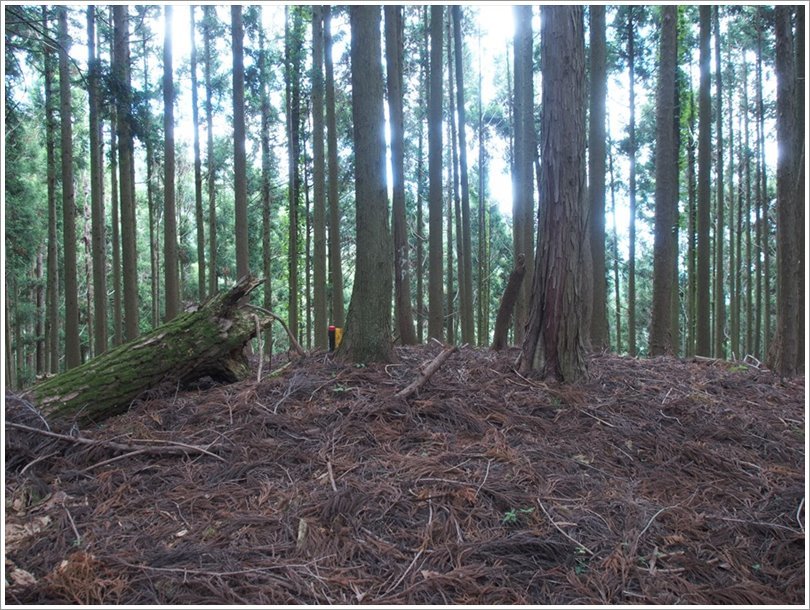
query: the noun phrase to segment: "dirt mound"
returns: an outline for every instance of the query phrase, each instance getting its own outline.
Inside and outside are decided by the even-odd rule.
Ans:
[[[456,354],[409,400],[394,397],[438,351],[439,347],[399,348],[397,365],[348,366],[334,363],[328,355],[313,355],[257,381],[174,392],[135,403],[128,413],[72,435],[107,443],[83,444],[6,427],[6,603],[204,604],[801,604],[805,602],[804,465],[804,378],[785,383],[769,373],[727,363],[595,356],[590,361],[591,380],[576,386],[546,384],[518,375],[512,367],[517,351],[497,353],[466,348]],[[6,395],[6,420],[43,430],[45,424],[28,404]]]

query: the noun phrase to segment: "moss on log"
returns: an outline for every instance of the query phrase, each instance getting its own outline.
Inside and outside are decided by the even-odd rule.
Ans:
[[[246,296],[264,280],[245,275],[231,290],[213,296],[196,311],[181,314],[169,322],[140,337],[103,354],[78,367],[37,384],[28,393],[47,418],[54,420],[77,420],[83,423],[93,422],[126,411],[132,401],[150,389],[166,383],[186,383],[207,375],[219,380],[233,382],[248,376],[249,367],[242,348],[256,335],[257,325],[262,329],[271,323],[272,318],[247,307]]]

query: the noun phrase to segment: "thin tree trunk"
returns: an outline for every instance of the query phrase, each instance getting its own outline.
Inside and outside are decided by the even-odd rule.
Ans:
[[[729,214],[728,229],[729,262],[728,271],[729,293],[729,317],[730,321],[729,338],[729,359],[739,359],[739,351],[735,335],[738,331],[738,312],[736,308],[739,298],[739,287],[737,283],[737,262],[735,247],[735,200],[734,181],[735,167],[734,162],[735,150],[734,145],[735,135],[733,125],[733,87],[728,86],[728,138],[729,142],[728,149],[729,166],[728,181],[728,210]],[[733,83],[736,77],[731,59],[731,45],[728,45],[726,66],[730,77]],[[742,189],[742,180],[738,179],[737,189],[740,193]],[[742,139],[742,134],[737,132],[738,141]],[[741,108],[746,108],[745,102]],[[738,178],[742,177],[741,170]]]
[[[712,350],[711,334],[710,267],[710,183],[711,161],[710,151],[711,135],[710,61],[709,47],[711,20],[711,7],[702,4],[699,8],[700,16],[700,83],[699,106],[699,128],[697,204],[697,299],[696,322],[696,355],[711,356]]]
[[[794,144],[794,155],[797,173],[794,196],[797,203],[797,222],[793,225],[795,242],[798,247],[799,263],[797,273],[799,283],[797,287],[798,303],[796,310],[796,335],[798,342],[795,367],[797,372],[802,371],[805,361],[805,263],[806,251],[803,245],[805,241],[804,231],[806,210],[804,201],[806,160],[805,139],[805,118],[804,120],[806,93],[805,44],[805,16],[806,8],[803,4],[796,7],[795,61],[796,83],[796,126]]]
[[[631,357],[635,357],[637,352],[636,337],[636,284],[635,280],[636,220],[636,144],[635,121],[635,27],[633,11],[633,6],[629,7],[627,30],[627,47],[629,78],[629,99],[630,107],[629,130],[629,216],[629,250],[628,273],[628,299],[627,303],[628,315],[628,352]]]
[[[170,321],[180,312],[180,297],[178,265],[177,227],[175,197],[175,157],[174,130],[174,91],[172,57],[172,44],[173,12],[171,4],[164,7],[165,26],[164,31],[163,68],[164,126],[164,239],[165,291],[165,321]]]
[[[451,27],[449,15],[445,25],[447,29],[445,39],[447,47],[448,113],[446,120],[448,131],[447,135],[449,140],[447,171],[447,187],[448,191],[446,212],[447,216],[447,308],[446,312],[447,334],[447,340],[449,344],[456,344],[456,329],[458,317],[455,305],[457,298],[454,277],[454,258],[458,259],[459,277],[460,281],[462,267],[459,255],[459,248],[454,244],[453,229],[457,224],[454,219],[454,210],[457,204],[459,195],[458,166],[458,153],[456,136],[455,105],[453,75],[452,44]],[[461,289],[459,280],[459,293]]]
[[[426,317],[424,298],[424,249],[425,237],[423,216],[424,184],[424,127],[427,117],[427,111],[425,101],[427,95],[429,48],[428,7],[421,7],[423,38],[421,47],[419,81],[419,91],[423,93],[419,98],[419,131],[417,167],[416,256],[417,284],[416,295],[417,321],[417,338],[420,345],[424,340],[424,324]]]
[[[724,271],[724,207],[724,175],[723,142],[722,76],[721,49],[719,26],[719,7],[715,5],[713,11],[715,64],[716,106],[716,139],[715,148],[717,157],[716,170],[716,213],[717,223],[715,233],[715,243],[716,257],[715,261],[714,322],[714,347],[713,351],[716,357],[725,358],[725,337],[727,330],[725,326],[726,314],[725,308]]]
[[[234,177],[235,239],[237,279],[249,274],[249,238],[247,204],[247,187],[245,137],[245,114],[243,40],[242,9],[241,5],[231,5],[233,68],[233,112],[234,152]]]
[[[216,164],[214,156],[212,86],[212,64],[213,60],[211,35],[212,22],[215,17],[212,5],[205,5],[204,9],[204,52],[205,58],[204,75],[206,95],[205,109],[206,113],[207,137],[207,178],[209,221],[209,278],[208,295],[215,295],[218,291],[217,235],[216,210]]]
[[[335,92],[332,54],[331,7],[326,6],[324,16],[324,53],[327,150],[329,224],[329,268],[331,291],[332,324],[341,328],[344,323],[343,281],[341,260],[340,215],[337,146],[335,107]]]
[[[327,286],[326,273],[327,262],[326,247],[326,222],[324,136],[324,129],[323,24],[322,8],[314,5],[312,17],[312,96],[313,134],[312,142],[313,152],[313,209],[314,249],[313,253],[314,311],[314,343],[316,348],[326,350],[328,345],[327,297],[326,290]]]
[[[522,252],[525,256],[527,269],[534,269],[533,215],[533,176],[534,142],[533,136],[534,118],[532,63],[533,59],[532,42],[532,6],[522,5],[514,8],[515,24],[514,47],[514,163],[512,171],[513,181],[513,237],[515,257]],[[516,303],[514,315],[514,340],[518,345],[523,342],[528,316],[531,282],[525,280]]]
[[[113,70],[115,76],[122,88],[117,107],[120,182],[121,226],[121,236],[123,261],[124,323],[124,335],[127,340],[132,340],[139,335],[139,316],[136,232],[134,192],[134,173],[133,142],[130,122],[131,104],[131,96],[128,15],[127,6],[113,6],[115,29],[115,64]]]
[[[160,270],[159,260],[160,250],[158,238],[158,228],[160,212],[156,204],[154,174],[159,168],[155,159],[154,146],[155,139],[151,135],[153,128],[151,109],[146,108],[143,119],[145,131],[149,135],[145,138],[146,160],[146,184],[149,230],[150,285],[151,291],[151,324],[153,328],[160,324]],[[145,36],[142,41],[143,75],[143,91],[151,91],[148,76],[150,72],[148,62],[149,55],[147,47],[147,40]]]
[[[95,6],[87,6],[88,57],[89,70],[88,83],[90,163],[92,222],[92,259],[93,263],[94,315],[95,324],[93,330],[95,356],[101,355],[107,348],[107,308],[105,222],[103,191],[103,141],[99,110],[98,90],[99,64],[96,53]]]
[[[764,111],[763,90],[762,45],[762,29],[764,18],[762,7],[759,7],[756,21],[757,37],[756,95],[757,117],[757,195],[755,205],[755,227],[756,235],[755,244],[751,244],[752,236],[750,226],[750,200],[747,205],[746,232],[746,253],[748,274],[747,303],[747,352],[762,360],[763,356],[762,344],[763,316],[764,312],[764,343],[766,347],[770,345],[771,331],[770,248],[768,241],[769,227],[769,197],[767,187],[767,167],[765,161]],[[751,277],[752,250],[758,250],[758,254],[755,258],[755,277]],[[756,308],[754,312],[752,297],[752,281],[756,281]],[[764,276],[764,296],[763,293],[763,274]]]
[[[431,5],[431,24],[430,81],[428,104],[429,189],[429,241],[428,336],[441,341],[444,336],[443,328],[442,261],[443,257],[442,244],[442,133],[441,129],[442,117],[442,67],[443,5]]]
[[[55,374],[59,371],[59,306],[58,302],[59,292],[57,221],[58,207],[56,195],[55,126],[53,91],[52,81],[54,72],[53,52],[49,44],[43,43],[44,74],[45,86],[45,109],[47,184],[48,218],[47,267],[47,311],[46,330],[49,360],[48,372]],[[48,7],[42,6],[43,31],[48,31]],[[7,372],[12,362],[7,353]],[[10,351],[10,341],[6,348]],[[7,341],[11,338],[7,332]]]
[[[396,325],[401,343],[405,345],[415,344],[417,339],[414,331],[410,284],[408,234],[405,204],[403,88],[402,79],[403,29],[401,7],[388,5],[384,8],[386,67],[391,145],[392,187],[392,209],[394,249],[394,281]]]
[[[91,207],[92,203],[88,196],[87,172],[82,172],[81,176],[82,182],[83,201],[82,210],[83,214],[82,241],[84,245],[85,299],[86,316],[88,343],[80,343],[81,362],[83,362],[94,355],[93,348],[94,339],[93,334],[94,325],[93,308],[94,299],[93,294],[92,244],[91,225]]]
[[[261,164],[262,168],[261,179],[262,221],[263,271],[265,282],[263,288],[263,302],[265,309],[272,310],[272,263],[271,240],[271,183],[270,121],[271,123],[268,84],[269,79],[265,43],[265,28],[259,28],[259,75],[261,95]],[[265,330],[264,343],[264,352],[269,359],[272,354],[273,337],[271,325]]]
[[[486,148],[484,144],[484,135],[482,89],[482,62],[481,29],[479,23],[478,34],[478,93],[477,97],[478,105],[478,175],[479,179],[478,190],[478,262],[477,266],[478,312],[478,345],[487,345],[489,334],[489,301],[488,286],[489,282],[488,273],[488,245],[489,237],[487,231],[486,208]]]
[[[59,45],[60,115],[61,135],[63,226],[64,267],[65,283],[65,341],[66,369],[71,369],[81,364],[79,323],[77,265],[75,216],[76,212],[74,189],[71,93],[68,58],[71,42],[68,32],[67,17],[67,8],[62,6],[59,10]]]
[[[471,223],[470,218],[470,196],[467,155],[465,96],[464,88],[463,53],[461,27],[462,14],[460,5],[453,5],[452,10],[455,47],[455,70],[457,87],[456,91],[457,99],[459,160],[461,195],[461,222],[460,227],[462,239],[462,247],[463,257],[459,260],[464,272],[460,275],[463,286],[461,305],[460,303],[462,342],[469,344],[473,344],[475,340],[475,328],[473,310]]]
[[[590,229],[593,284],[590,335],[591,346],[597,350],[602,350],[610,346],[607,316],[607,294],[605,260],[605,112],[607,89],[605,7],[600,5],[590,5],[590,75],[589,166]]]
[[[198,60],[196,40],[195,8],[192,4],[189,9],[190,21],[191,54],[190,61],[193,132],[194,169],[196,234],[198,277],[198,299],[201,304],[205,300],[206,290],[205,235],[205,228],[202,197],[202,178],[201,153],[199,127],[199,115],[197,65]]]
[[[35,371],[37,376],[42,375],[45,371],[45,360],[46,362],[44,325],[45,315],[45,289],[43,267],[43,249],[41,246],[37,251],[35,267],[35,282],[34,289],[35,311],[35,325],[34,332],[35,342],[36,366]]]
[[[614,293],[615,303],[615,321],[616,327],[615,332],[616,340],[615,349],[617,354],[622,354],[621,312],[619,261],[616,208],[615,193],[615,182],[613,160],[613,152],[612,143],[610,139],[610,131],[608,128],[607,133],[608,142],[607,147],[609,166],[611,202],[611,210],[613,222],[611,250],[613,259]]]
[[[697,217],[696,194],[695,115],[694,89],[691,83],[691,61],[690,64],[690,83],[689,128],[687,160],[688,217],[687,256],[687,333],[685,354],[692,357],[695,353],[696,305],[697,288],[696,283],[696,227]]]
[[[288,308],[289,324],[293,333],[298,336],[300,330],[298,317],[299,313],[298,276],[299,235],[298,218],[301,185],[299,168],[300,146],[300,85],[299,81],[302,49],[300,32],[302,19],[299,9],[292,7],[293,28],[290,32],[288,19],[285,23],[285,43],[286,87],[288,151],[289,231],[288,238],[288,273],[289,289]]]

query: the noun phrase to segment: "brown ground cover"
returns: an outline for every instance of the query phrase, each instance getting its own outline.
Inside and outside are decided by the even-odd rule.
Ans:
[[[466,348],[453,355],[419,392],[408,399],[394,397],[440,349],[435,346],[397,349],[398,364],[357,366],[334,363],[326,353],[308,356],[256,381],[182,389],[164,388],[133,404],[128,413],[71,433],[89,439],[134,446],[130,451],[103,444],[79,444],[7,426],[5,450],[5,603],[168,604],[805,604],[805,378],[785,382],[769,372],[726,362],[593,356],[589,381],[575,386],[545,384],[514,372],[515,350],[498,353]],[[6,421],[44,430],[45,423],[25,401],[6,394]],[[186,454],[178,443],[203,448]],[[162,445],[177,453],[156,453]]]

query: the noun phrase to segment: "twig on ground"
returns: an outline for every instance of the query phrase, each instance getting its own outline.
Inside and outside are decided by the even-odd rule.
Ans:
[[[305,351],[292,333],[282,318],[268,309],[252,304],[248,304],[247,307],[261,312],[269,316],[280,323],[286,332],[290,340],[291,347],[295,350],[298,355],[302,357],[306,355]]]
[[[541,509],[552,525],[564,536],[580,548],[585,551],[590,555],[594,555],[595,553],[587,547],[569,535],[563,530],[559,527],[548,512],[538,497],[538,503]]]

